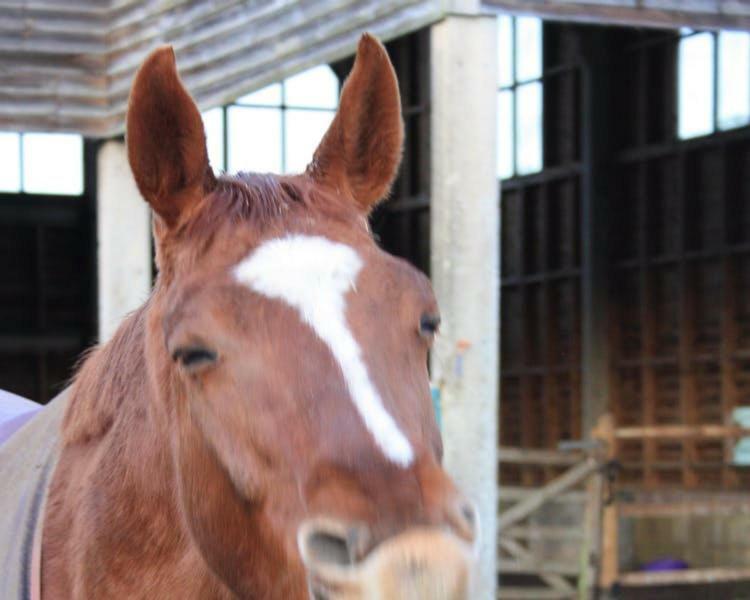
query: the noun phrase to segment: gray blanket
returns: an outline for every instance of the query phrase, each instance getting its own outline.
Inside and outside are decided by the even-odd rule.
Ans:
[[[32,556],[35,534],[41,519],[48,486],[58,455],[59,430],[67,399],[66,390],[46,406],[38,411],[0,446],[0,599],[5,600],[31,600]]]
[[[42,407],[38,404],[6,391],[0,390],[0,446]]]

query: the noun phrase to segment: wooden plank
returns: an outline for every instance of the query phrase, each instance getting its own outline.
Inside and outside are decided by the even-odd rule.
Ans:
[[[501,582],[497,596],[498,600],[567,600],[575,597],[575,594],[549,588],[527,587],[519,587],[503,586]]]
[[[651,439],[670,438],[674,439],[685,438],[730,438],[735,439],[750,436],[750,429],[732,425],[672,425],[666,426],[624,427],[616,429],[614,433],[617,440],[634,439]]]
[[[573,577],[579,575],[579,566],[575,564],[560,563],[546,560],[537,560],[527,561],[500,559],[499,558],[497,568],[499,574],[518,574],[535,575],[540,576],[541,574],[550,575],[559,575]]]
[[[341,20],[348,18],[353,23],[361,22],[362,16],[359,6],[347,0],[331,0],[324,2],[303,3],[295,7],[276,4],[262,4],[236,11],[227,12],[225,18],[203,20],[196,18],[189,27],[179,28],[176,32],[164,31],[159,22],[144,18],[152,30],[144,39],[147,29],[143,24],[133,30],[133,39],[128,39],[128,46],[110,54],[107,73],[111,78],[132,73],[138,66],[143,55],[156,44],[167,42],[172,44],[179,59],[183,73],[188,74],[204,65],[205,56],[209,54],[229,64],[232,56],[249,50],[256,51],[275,42],[277,52],[287,44],[303,42],[306,36],[328,35],[346,25]],[[394,0],[387,0],[371,16],[387,13],[395,9]],[[248,48],[248,29],[253,32],[252,45]],[[279,43],[278,34],[288,36],[284,43]],[[221,69],[215,68],[210,72],[223,70],[227,65],[222,65]]]
[[[75,3],[59,2],[46,2],[40,1],[34,2],[26,0],[4,0],[3,5],[3,9],[9,11],[22,11],[31,16],[39,14],[48,16],[52,15],[75,16],[77,15],[86,18],[106,18],[110,13],[110,6],[106,6],[104,3],[92,2],[79,2]]]
[[[595,600],[598,583],[598,576],[601,564],[602,528],[602,506],[604,487],[604,474],[597,474],[596,476],[590,477],[586,483],[587,500],[584,513],[582,539],[580,555],[581,574],[578,581],[579,600]]]
[[[538,541],[559,541],[580,543],[584,537],[584,531],[579,527],[543,526],[532,525],[527,527],[521,526],[512,527],[505,531],[504,536],[510,538]]]
[[[498,520],[498,533],[502,532],[514,524],[524,519],[547,502],[578,484],[599,467],[597,461],[592,458],[588,458],[579,464],[573,467],[560,476],[541,488],[536,492],[499,515]]]
[[[487,10],[517,14],[532,14],[549,19],[587,23],[676,28],[683,27],[725,29],[750,29],[750,7],[744,2],[723,2],[719,0],[655,0],[589,0],[585,1],[559,0],[482,0],[482,7]]]
[[[680,422],[689,426],[696,423],[696,393],[695,370],[691,361],[695,337],[695,322],[694,318],[696,287],[693,271],[694,267],[684,259],[691,247],[693,240],[689,239],[688,230],[688,221],[695,216],[689,213],[688,194],[695,193],[686,179],[693,175],[688,168],[686,153],[681,151],[677,157],[676,192],[680,208],[677,217],[678,222],[679,250],[682,258],[678,264],[678,284],[679,288],[678,323],[679,404]],[[698,476],[690,464],[696,460],[696,445],[692,438],[684,438],[682,445],[682,482],[687,489],[694,488],[698,485]]]
[[[656,504],[648,503],[620,503],[619,512],[622,517],[634,518],[651,517],[659,517],[670,518],[684,516],[727,516],[750,515],[750,499],[733,501],[725,500],[712,501],[708,500],[701,500],[669,502]]]
[[[568,452],[549,450],[500,446],[498,450],[499,463],[530,464],[548,466],[570,466],[576,464],[581,461],[582,457],[581,452]]]
[[[682,585],[691,584],[707,584],[738,581],[750,581],[750,568],[709,568],[707,569],[693,569],[658,572],[641,572],[625,573],[620,576],[618,584],[627,587],[641,587]]]
[[[539,490],[536,488],[528,488],[517,486],[499,486],[499,503],[513,502],[525,499]],[[572,490],[558,495],[554,498],[554,502],[558,503],[562,502],[569,503],[582,503],[586,501],[586,495],[584,491]]]
[[[603,509],[601,525],[601,561],[599,575],[599,586],[603,589],[607,590],[611,588],[617,579],[619,567],[619,525],[618,502],[609,502]],[[604,415],[600,419],[592,435],[596,439],[601,440],[605,445],[605,460],[614,460],[616,448],[614,434],[614,424],[611,415]]]
[[[537,562],[534,556],[529,551],[514,540],[506,538],[500,538],[499,543],[500,547],[513,556],[522,563],[532,563]],[[541,571],[539,574],[540,579],[546,583],[552,588],[559,591],[570,593],[574,591],[572,586],[561,576],[557,574],[551,574]],[[543,565],[546,561],[541,562]]]

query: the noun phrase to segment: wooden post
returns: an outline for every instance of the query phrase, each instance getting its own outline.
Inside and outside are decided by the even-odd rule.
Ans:
[[[150,210],[138,191],[129,166],[124,142],[113,140],[103,144],[99,150],[98,159],[97,197],[98,295],[99,341],[104,342],[112,335],[125,315],[139,307],[147,298],[151,288],[152,268]]]
[[[581,227],[582,245],[582,280],[581,284],[582,302],[582,432],[589,433],[596,425],[599,418],[609,410],[609,346],[608,323],[608,256],[607,241],[609,237],[608,206],[609,195],[607,189],[609,180],[606,168],[609,151],[609,74],[611,67],[607,61],[606,31],[588,32],[584,40],[585,56],[582,81],[583,93],[582,128],[582,145],[583,159]]]
[[[619,526],[619,517],[617,503],[611,499],[609,503],[603,507],[601,535],[601,563],[599,579],[599,586],[604,590],[608,590],[617,582],[619,571],[619,550],[618,546]],[[615,445],[615,433],[613,420],[610,414],[601,417],[593,433],[593,437],[602,441],[605,445],[606,460],[614,459]]]
[[[432,356],[432,375],[441,387],[444,452],[444,464],[460,488],[477,504],[481,523],[481,540],[478,588],[473,597],[485,599],[495,598],[497,581],[496,559],[498,407],[499,251],[499,184],[496,174],[496,113],[497,79],[496,22],[495,17],[479,15],[479,2],[455,2],[454,9],[460,13],[449,16],[431,28],[431,41],[431,274],[443,317],[439,339]]]
[[[594,600],[597,596],[598,576],[601,567],[602,525],[602,503],[604,490],[603,479],[606,475],[600,470],[590,476],[586,482],[586,500],[583,519],[583,535],[580,558],[581,570],[578,589],[579,593],[579,600]],[[593,455],[599,465],[603,465],[606,457],[607,448],[598,448],[593,451]]]

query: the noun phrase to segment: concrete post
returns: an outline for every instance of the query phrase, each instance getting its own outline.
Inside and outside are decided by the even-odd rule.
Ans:
[[[151,288],[152,272],[150,210],[138,191],[129,167],[125,144],[115,140],[104,143],[98,152],[97,216],[99,341],[104,342],[114,333],[124,316],[140,306],[148,296]]]
[[[497,77],[496,21],[492,16],[450,15],[431,29],[431,275],[443,316],[440,337],[432,356],[432,373],[441,390],[444,449],[444,464],[459,486],[478,506],[481,524],[481,552],[478,588],[474,597],[488,600],[496,597],[496,558],[499,325],[499,184],[496,174],[496,113]]]

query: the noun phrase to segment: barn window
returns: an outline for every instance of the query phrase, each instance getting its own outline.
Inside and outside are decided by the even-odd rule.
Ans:
[[[498,103],[498,153],[497,174],[502,180],[517,175],[525,175],[541,171],[543,167],[542,119],[543,115],[543,86],[541,82],[543,67],[542,22],[539,18],[499,16],[498,21],[499,82]]]
[[[0,132],[0,192],[20,192],[36,194],[79,195],[83,194],[83,141],[81,135],[67,134]]]
[[[321,65],[242,97],[229,105],[207,111],[203,114],[210,160],[216,170],[233,172],[241,171],[294,173],[304,171],[318,143],[332,120],[338,102],[338,80],[328,65]]]
[[[724,130],[744,126],[750,122],[750,34],[742,32],[697,32],[686,29],[681,32],[678,59],[678,133],[680,138],[685,139],[711,134],[717,130]]]

